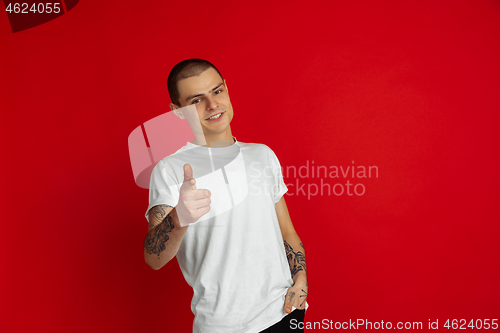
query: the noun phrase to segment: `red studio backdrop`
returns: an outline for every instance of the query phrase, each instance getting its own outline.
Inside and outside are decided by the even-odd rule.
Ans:
[[[231,128],[238,141],[264,143],[273,149],[281,162],[289,192],[285,196],[293,222],[307,252],[309,291],[306,321],[341,323],[363,320],[375,323],[421,322],[424,330],[435,321],[443,331],[447,320],[466,320],[468,330],[500,319],[499,179],[498,174],[500,90],[500,2],[492,0],[458,1],[162,1],[83,1],[54,20],[14,33],[6,11],[0,13],[1,200],[0,267],[0,332],[191,332],[193,316],[190,309],[192,291],[183,278],[175,259],[156,272],[144,262],[143,245],[148,225],[144,216],[148,203],[148,190],[135,185],[127,144],[128,134],[143,123],[170,110],[166,79],[171,68],[182,59],[197,57],[213,61],[226,79],[235,114]],[[318,177],[318,165],[327,168],[330,175]]]

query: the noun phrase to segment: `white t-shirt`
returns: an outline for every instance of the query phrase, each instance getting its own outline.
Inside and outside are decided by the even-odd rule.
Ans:
[[[179,199],[179,191],[184,178],[183,165],[188,162],[192,167],[197,189],[207,188],[211,191],[211,211],[188,227],[176,256],[185,279],[195,292],[190,307],[195,316],[193,327],[193,333],[256,333],[280,321],[286,314],[283,309],[286,291],[293,283],[275,208],[275,205],[288,190],[283,180],[280,163],[273,151],[267,145],[240,142],[235,139],[235,143],[227,147],[213,148],[196,145],[190,142],[173,154],[159,161],[152,171],[149,196],[149,206],[145,215],[149,220],[149,209],[162,203],[175,208]]]

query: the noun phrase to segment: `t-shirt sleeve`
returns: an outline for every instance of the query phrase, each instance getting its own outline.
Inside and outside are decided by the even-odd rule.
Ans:
[[[288,189],[284,181],[282,173],[281,165],[277,157],[273,151],[269,148],[270,156],[270,163],[273,171],[274,181],[273,192],[275,204],[279,201],[284,194],[288,191]]]
[[[149,205],[145,214],[146,218],[149,224],[149,210],[155,206],[163,204],[173,207],[177,205],[179,198],[180,185],[175,181],[173,172],[163,160],[160,160],[153,169],[150,180],[149,195]]]

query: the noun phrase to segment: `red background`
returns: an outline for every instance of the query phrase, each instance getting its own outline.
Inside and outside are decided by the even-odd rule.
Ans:
[[[189,332],[192,326],[191,293],[175,260],[157,272],[148,267],[143,257],[148,191],[134,185],[127,145],[128,134],[142,123],[169,110],[166,77],[175,62],[197,56],[214,62],[227,81],[235,115],[231,126],[238,141],[264,143],[275,151],[283,166],[302,166],[308,160],[325,166],[378,165],[379,177],[363,181],[367,192],[362,196],[286,196],[291,217],[307,251],[310,292],[306,321],[364,319],[387,322],[440,320],[500,318],[498,130],[500,98],[500,3],[496,1],[288,1],[284,2],[196,1],[108,1],[81,1],[71,12],[40,26],[13,35],[5,11],[0,16],[1,196],[0,271],[0,332]]]

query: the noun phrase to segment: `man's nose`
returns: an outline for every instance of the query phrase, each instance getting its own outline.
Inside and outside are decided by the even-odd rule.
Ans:
[[[208,97],[207,100],[207,109],[212,110],[217,108],[218,106],[218,104],[213,97]]]

